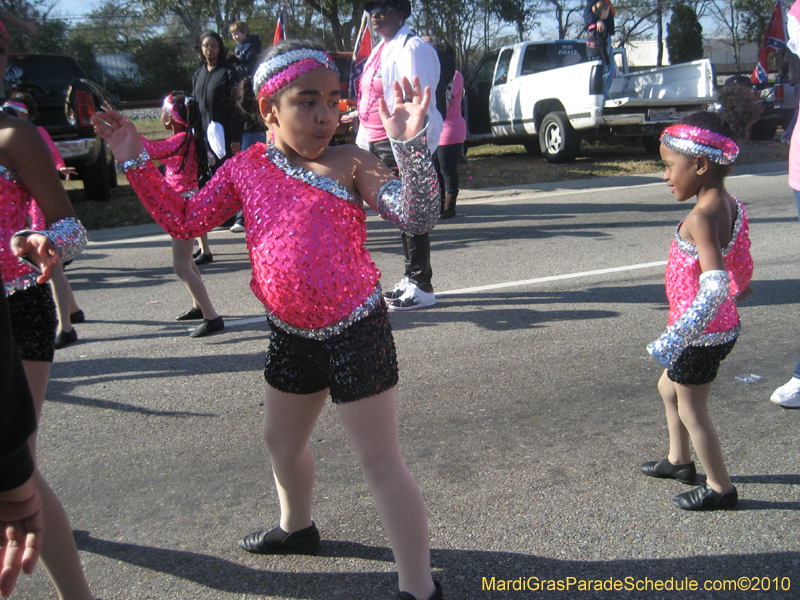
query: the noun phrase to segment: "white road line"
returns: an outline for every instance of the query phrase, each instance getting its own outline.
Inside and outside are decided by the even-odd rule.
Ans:
[[[555,197],[578,194],[606,192],[661,186],[666,186],[666,182],[660,181],[651,183],[637,184],[624,186],[600,187],[570,190],[554,191],[547,191],[519,189],[515,191],[513,195],[509,195],[497,198],[487,199],[463,200],[463,204],[488,204],[543,197]],[[758,177],[783,175],[788,174],[788,171],[782,171],[752,174],[734,175],[726,178],[728,179]],[[496,192],[495,193],[500,194],[503,192]]]
[[[514,287],[518,287],[547,282],[586,277],[590,277],[604,274],[621,272],[658,267],[662,267],[666,265],[666,261],[660,261],[597,270],[560,275],[488,285],[440,292],[436,292],[436,297],[452,296],[471,293]]]

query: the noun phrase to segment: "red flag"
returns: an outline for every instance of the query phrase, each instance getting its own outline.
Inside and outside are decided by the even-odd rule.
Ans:
[[[758,62],[751,76],[751,83],[763,83],[767,81],[769,72],[768,63],[768,57],[771,53],[786,47],[788,39],[781,0],[779,0],[774,9],[766,30],[760,51]]]
[[[349,90],[349,99],[357,100],[358,87],[358,83],[367,60],[372,51],[372,41],[371,32],[369,24],[369,14],[365,11],[362,16],[362,20],[352,57]]]
[[[273,40],[273,45],[274,45],[286,39],[285,26],[285,13],[284,8],[281,8],[279,15]]]

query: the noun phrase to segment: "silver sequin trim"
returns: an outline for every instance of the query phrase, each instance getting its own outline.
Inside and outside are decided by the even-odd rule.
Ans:
[[[400,142],[390,138],[390,140],[400,173],[400,180],[389,180],[380,189],[377,198],[377,209],[381,217],[407,233],[418,235],[426,233],[434,228],[438,220],[440,212],[440,197],[438,180],[429,149],[426,136],[427,125],[411,140]]]
[[[720,165],[729,165],[733,164],[738,156],[738,150],[734,153],[727,153],[721,149],[690,139],[685,139],[664,133],[660,139],[662,145],[680,154],[691,157],[700,155],[708,157],[711,161]]]
[[[23,275],[10,282],[4,282],[5,293],[8,297],[15,292],[22,291],[37,284],[38,273],[31,271],[31,272]]]
[[[347,188],[330,178],[318,174],[312,171],[293,164],[288,159],[273,143],[267,145],[265,154],[271,162],[288,176],[329,193],[344,200],[356,205],[360,205],[360,198]]]
[[[737,207],[737,214],[733,229],[731,240],[727,246],[722,249],[722,256],[725,257],[735,244],[738,238],[744,223],[744,208],[740,201],[734,197]],[[683,252],[695,260],[699,259],[697,248],[679,235],[680,229],[682,222],[677,227],[674,238],[677,246]]]
[[[62,250],[62,262],[73,259],[80,254],[85,247],[88,241],[87,233],[80,221],[76,218],[69,217],[57,221],[50,225],[47,230],[42,233],[48,237],[52,243]]]
[[[726,271],[720,270],[703,272],[699,278],[700,286],[697,295],[692,303],[674,324],[667,329],[657,340],[647,345],[647,351],[664,366],[669,367],[673,366],[685,349],[703,337],[703,332],[713,320],[720,306],[728,296],[729,286],[729,277]]]
[[[1,176],[16,184],[20,184],[21,182],[16,172],[0,164],[0,176]]]
[[[197,194],[199,190],[195,189],[195,190],[188,191],[180,193],[180,194],[183,198],[188,200],[189,199],[193,197]]]
[[[382,292],[379,284],[370,296],[348,316],[336,323],[317,329],[305,329],[296,327],[285,322],[272,313],[268,311],[268,317],[271,322],[285,332],[305,338],[317,341],[323,341],[341,333],[348,327],[372,314],[381,304],[382,300]]]
[[[138,156],[133,159],[128,160],[118,164],[118,170],[124,173],[131,170],[143,167],[145,165],[150,161],[150,157],[147,151],[143,149],[139,156]]]

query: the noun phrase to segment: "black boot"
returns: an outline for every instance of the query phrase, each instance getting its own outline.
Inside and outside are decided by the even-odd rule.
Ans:
[[[452,194],[446,192],[445,195],[444,205],[440,215],[440,219],[448,219],[454,217],[456,214],[456,203],[458,194],[458,190]]]

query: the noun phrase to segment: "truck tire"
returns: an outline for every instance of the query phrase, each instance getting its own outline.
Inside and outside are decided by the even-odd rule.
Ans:
[[[110,188],[109,181],[108,160],[106,155],[105,142],[102,142],[101,150],[98,159],[92,164],[81,168],[79,172],[84,184],[84,190],[87,197],[92,200],[104,202],[110,200]]]
[[[750,137],[749,139],[753,141],[767,141],[772,140],[776,133],[777,132],[778,124],[776,120],[772,120],[770,121],[759,121],[754,124],[751,129]]]
[[[648,135],[641,138],[642,144],[645,150],[649,155],[658,156],[660,152],[660,141],[659,136],[654,136]]]
[[[523,145],[525,149],[527,154],[533,156],[537,156],[541,154],[540,140],[537,138],[530,141],[524,142]]]
[[[563,163],[575,161],[580,151],[581,137],[572,127],[564,111],[555,111],[547,114],[542,121],[539,138],[540,148],[547,161],[553,163]]]
[[[118,186],[117,172],[114,158],[112,157],[109,161],[108,171],[109,183],[109,187],[112,189],[117,188]]]

